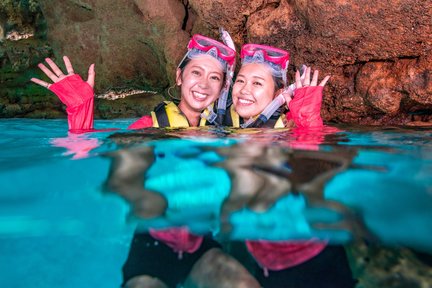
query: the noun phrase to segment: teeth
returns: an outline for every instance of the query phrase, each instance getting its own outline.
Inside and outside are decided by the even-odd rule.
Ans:
[[[252,104],[253,102],[253,101],[245,99],[239,98],[238,100],[240,104]]]
[[[193,93],[196,98],[201,99],[205,99],[207,96],[207,94],[203,94],[198,92],[195,92]]]

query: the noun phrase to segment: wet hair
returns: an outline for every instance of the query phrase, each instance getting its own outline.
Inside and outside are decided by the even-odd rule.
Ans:
[[[273,75],[272,75],[275,85],[275,92],[280,89],[286,88],[285,87],[284,82],[282,78],[281,77],[277,77]]]
[[[178,67],[181,71],[183,74],[184,69],[186,66],[191,60],[190,58],[186,57],[179,65]]]

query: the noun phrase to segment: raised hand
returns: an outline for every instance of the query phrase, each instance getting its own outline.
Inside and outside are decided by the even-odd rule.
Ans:
[[[293,98],[289,103],[287,100],[287,105],[290,111],[286,115],[288,120],[293,120],[296,126],[303,128],[322,127],[323,123],[320,112],[323,94],[323,89],[330,77],[328,74],[318,85],[318,80],[319,74],[318,70],[315,69],[311,80],[311,67],[306,67],[304,78],[303,80],[299,71],[296,72],[295,79],[295,89]]]
[[[44,73],[46,75],[50,78],[53,83],[49,83],[40,79],[36,78],[31,78],[31,81],[41,86],[46,87],[48,90],[52,84],[60,81],[67,77],[75,74],[72,64],[67,56],[63,56],[63,58],[67,73],[66,76],[63,72],[50,58],[44,59],[51,69],[51,70],[46,66],[42,63],[39,63],[38,66]],[[94,64],[91,64],[88,70],[88,78],[86,82],[93,88],[95,80],[95,73]]]
[[[319,71],[315,69],[312,78],[312,82],[311,79],[311,67],[306,67],[305,74],[303,80],[302,78],[299,71],[297,70],[295,75],[296,85],[296,89],[304,87],[313,86],[325,86],[327,82],[330,78],[329,74],[318,84]]]
[[[88,72],[88,77],[87,81],[84,81],[79,74],[75,74],[73,67],[68,57],[64,56],[63,58],[67,72],[66,76],[63,72],[50,58],[44,59],[50,68],[41,63],[38,66],[52,82],[52,83],[36,78],[31,78],[31,81],[52,91],[67,108],[69,130],[86,130],[93,129],[94,88],[95,75],[94,64],[90,65]]]

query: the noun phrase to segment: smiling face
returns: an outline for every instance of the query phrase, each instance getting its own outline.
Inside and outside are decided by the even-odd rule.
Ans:
[[[245,119],[259,115],[273,99],[275,94],[275,83],[270,69],[267,65],[260,63],[251,63],[242,66],[234,83],[232,93],[234,107],[239,116]]]
[[[192,125],[189,115],[198,115],[218,98],[223,84],[224,74],[222,66],[220,62],[211,56],[207,55],[201,55],[198,57],[194,58],[189,61],[183,70],[177,69],[177,74],[176,81],[177,85],[181,86],[181,100],[178,106],[188,119],[191,125]]]

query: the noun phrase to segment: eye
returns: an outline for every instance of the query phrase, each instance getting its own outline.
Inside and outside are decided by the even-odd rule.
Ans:
[[[201,75],[200,71],[196,70],[192,70],[191,73],[197,76],[200,76]]]
[[[258,86],[263,86],[263,84],[261,82],[255,81],[254,80],[253,85]]]
[[[236,79],[235,83],[244,83],[244,80],[242,79]]]
[[[220,77],[215,75],[214,75],[209,78],[212,80],[214,80],[219,82],[220,81],[221,81]]]

